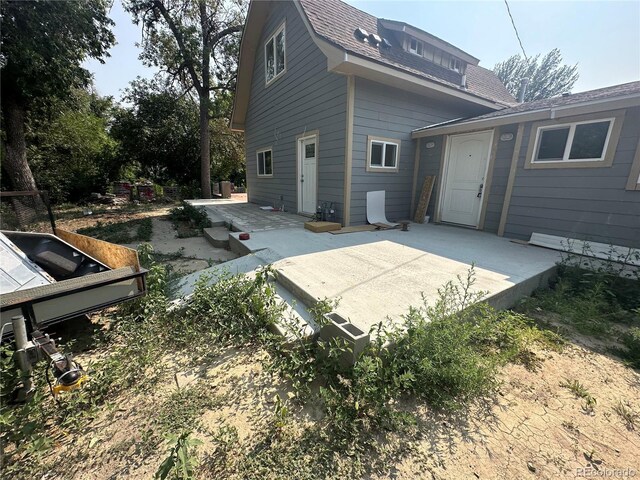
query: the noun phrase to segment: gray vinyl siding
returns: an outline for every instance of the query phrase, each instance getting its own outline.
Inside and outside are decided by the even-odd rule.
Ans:
[[[415,142],[411,138],[411,131],[418,128],[469,115],[469,111],[452,107],[441,101],[420,96],[416,94],[357,77],[355,84],[352,168],[351,219],[353,225],[366,223],[366,191],[386,190],[386,216],[391,221],[410,218],[411,193],[413,181],[415,150]],[[367,140],[368,136],[382,137],[397,140],[400,144],[399,172],[366,172]]]
[[[418,173],[418,178],[416,183],[415,206],[417,207],[424,181],[426,176],[436,176],[436,181],[431,196],[428,207],[427,212],[431,222],[435,221],[435,210],[436,200],[439,193],[439,172],[443,149],[445,148],[446,136],[441,136],[422,138],[420,140],[420,163]],[[427,143],[434,143],[434,147],[426,148]]]
[[[497,233],[500,221],[504,199],[506,191],[517,131],[517,125],[510,125],[495,129],[495,134],[499,139],[501,135],[509,133],[513,135],[513,139],[506,141],[498,141],[497,149],[492,172],[488,172],[491,176],[491,183],[488,195],[486,210],[485,221],[483,229],[489,232]]]
[[[287,211],[298,212],[297,197],[297,136],[315,130],[319,130],[318,157],[318,201],[334,202],[338,219],[342,219],[343,201],[346,113],[346,77],[328,72],[326,58],[314,43],[292,2],[275,2],[266,22],[256,54],[249,104],[245,128],[245,148],[247,171],[248,201],[264,205],[280,205],[281,196]],[[286,54],[286,73],[265,87],[264,44],[286,18],[285,48]],[[273,150],[273,177],[257,177],[256,150],[270,146]]]
[[[640,133],[640,107],[627,110],[612,166],[600,168],[534,169],[524,169],[525,158],[531,135],[531,123],[525,126],[513,191],[506,224],[505,236],[523,239],[527,239],[535,232],[640,248],[640,192],[625,190]]]

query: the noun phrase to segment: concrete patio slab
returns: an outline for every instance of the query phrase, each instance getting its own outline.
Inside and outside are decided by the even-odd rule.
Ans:
[[[269,262],[260,261],[260,265],[272,263],[280,275],[279,283],[307,304],[317,299],[342,297],[337,312],[362,330],[368,331],[371,326],[390,317],[394,321],[399,321],[411,306],[421,306],[423,293],[430,303],[435,301],[438,289],[449,281],[455,281],[457,275],[465,276],[471,265],[475,265],[476,276],[475,291],[487,291],[486,299],[498,308],[506,308],[548,281],[560,256],[558,252],[511,241],[493,234],[455,227],[429,224],[411,224],[409,231],[391,230],[332,235],[328,233],[312,233],[302,227],[252,231],[250,240],[240,241],[237,233],[232,233],[230,239],[240,243],[252,256],[243,258],[261,257],[268,252]]]
[[[195,206],[203,206],[206,210],[212,222],[217,223],[217,221],[222,219],[226,225],[236,232],[249,232],[289,228],[302,227],[309,218],[287,212],[262,210],[259,205],[243,202],[239,202],[232,199],[211,199],[207,200],[188,200],[188,202]]]

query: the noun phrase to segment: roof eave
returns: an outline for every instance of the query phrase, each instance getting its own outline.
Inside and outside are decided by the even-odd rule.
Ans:
[[[468,131],[480,128],[489,128],[516,123],[553,119],[557,119],[565,117],[640,106],[640,93],[613,98],[580,102],[572,104],[547,107],[540,109],[474,120],[473,118],[454,124],[438,126],[429,126],[414,130],[411,135],[413,139]]]
[[[412,73],[405,70],[374,61],[352,52],[341,49],[342,58],[329,58],[329,70],[345,74],[353,74],[367,78],[367,74],[375,80],[382,81],[385,77],[392,82],[387,81],[382,83],[404,83],[411,84],[437,92],[452,96],[471,103],[496,110],[506,108],[508,105],[481,97],[463,89],[450,86]]]

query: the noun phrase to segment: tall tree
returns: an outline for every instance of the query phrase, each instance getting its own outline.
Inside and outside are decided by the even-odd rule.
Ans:
[[[529,82],[524,97],[524,101],[531,101],[555,96],[570,91],[578,79],[577,65],[571,66],[562,64],[562,56],[560,50],[555,48],[540,59],[540,54],[532,58],[526,59],[519,55],[515,55],[506,60],[495,65],[494,72],[506,86],[508,90],[514,97],[518,98],[522,78],[528,78]]]
[[[199,101],[200,161],[202,197],[211,198],[210,136],[209,125],[211,106],[211,93],[234,90],[239,38],[243,25],[245,13],[244,0],[124,0],[125,9],[132,13],[136,22],[142,24],[144,33],[142,59],[146,64],[159,67],[167,72],[173,80],[177,80],[187,92],[195,91]]]
[[[64,1],[40,0],[29,1],[2,0],[0,4],[0,19],[2,23],[0,64],[1,68],[2,126],[6,137],[3,167],[15,190],[37,190],[36,184],[27,160],[27,147],[25,139],[25,123],[29,109],[38,99],[64,97],[74,88],[87,86],[91,75],[80,65],[88,56],[101,60],[115,40],[110,28],[114,23],[106,16],[110,4],[108,0]]]

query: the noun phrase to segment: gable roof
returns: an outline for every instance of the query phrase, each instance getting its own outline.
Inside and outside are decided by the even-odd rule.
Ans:
[[[407,52],[389,36],[383,24],[390,21],[380,19],[338,0],[300,0],[299,2],[311,25],[316,34],[331,43],[351,53],[434,82],[463,91],[501,106],[511,106],[517,102],[494,73],[484,68],[470,63],[466,72],[467,89],[461,89],[462,75],[454,71],[444,68],[416,55]],[[359,27],[389,40],[393,46],[387,49],[376,47],[358,40],[354,34],[354,30]],[[473,57],[442,40],[425,32],[424,33],[460,52],[459,56]]]
[[[517,122],[547,118],[554,118],[559,110],[575,111],[579,108],[587,106],[600,111],[640,105],[640,80],[628,83],[572,94],[567,94],[560,96],[523,103],[512,107],[474,117],[454,120],[413,130],[413,138],[439,134],[444,128],[451,129],[457,127],[470,126],[474,127],[478,124],[488,124],[503,125]]]
[[[376,81],[387,82],[425,96],[446,94],[453,101],[477,108],[497,110],[517,103],[501,82],[491,71],[469,62],[466,73],[466,88],[461,88],[462,75],[405,51],[396,39],[396,32],[384,29],[383,22],[389,23],[348,5],[339,0],[292,0],[314,42],[326,56],[329,70],[342,74],[369,75]],[[255,57],[261,49],[259,43],[264,24],[275,2],[252,0],[249,5],[246,22],[241,42],[236,91],[230,125],[233,130],[243,130],[247,114]],[[365,28],[369,33],[376,33],[391,42],[391,48],[374,47],[355,38],[354,32],[357,27]],[[439,39],[444,44],[449,45],[448,49],[457,48]],[[462,54],[472,57],[458,49],[462,59]]]

